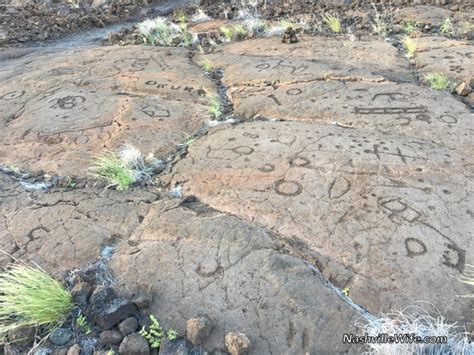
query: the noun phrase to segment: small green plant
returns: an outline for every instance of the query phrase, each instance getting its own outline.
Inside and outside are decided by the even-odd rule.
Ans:
[[[185,24],[187,22],[187,18],[184,12],[185,11],[179,10],[175,13],[175,16],[177,20],[177,22],[181,24]]]
[[[331,15],[323,15],[322,18],[323,20],[333,33],[340,33],[341,31],[341,23],[338,17]]]
[[[425,78],[429,83],[432,89],[439,90],[444,90],[449,88],[450,84],[450,82],[448,78],[445,74],[439,73],[430,73],[426,75],[425,74]]]
[[[413,58],[417,49],[417,48],[416,44],[414,40],[408,36],[405,36],[402,43],[404,48],[406,51],[406,57],[409,58]]]
[[[347,287],[343,289],[342,292],[346,297],[349,297],[350,290],[351,288],[349,287]]]
[[[210,59],[206,58],[202,60],[201,63],[200,63],[203,70],[208,73],[214,70],[215,66],[213,62]]]
[[[109,184],[108,187],[115,187],[119,190],[125,190],[129,188],[135,181],[134,175],[131,169],[126,166],[113,152],[107,152],[97,158],[93,166],[91,167],[90,172],[92,176],[106,180]]]
[[[178,332],[172,328],[167,331],[167,339],[171,341],[176,340],[178,336]]]
[[[216,96],[215,96],[211,98],[210,101],[209,113],[216,119],[221,116],[222,112],[222,110],[220,102],[218,97]]]
[[[233,37],[234,33],[232,29],[233,28],[224,27],[220,27],[219,31],[224,37],[226,41],[231,41]]]
[[[286,30],[289,29],[295,29],[296,27],[296,23],[290,20],[284,19],[279,21],[279,26],[280,26]]]
[[[112,349],[108,351],[107,354],[108,355],[115,355],[116,354],[114,350],[113,351]]]
[[[440,27],[440,31],[443,35],[450,36],[454,35],[454,27],[451,18],[447,17],[443,22]]]
[[[89,335],[92,331],[91,327],[87,320],[85,316],[81,314],[77,317],[76,321],[79,326],[86,335]]]
[[[246,28],[241,24],[237,24],[233,26],[233,30],[236,36],[241,39],[245,38],[248,32]]]
[[[41,268],[24,265],[11,265],[4,272],[0,274],[0,337],[4,336],[8,331],[24,327],[32,327],[43,326],[50,330],[62,323],[73,306],[71,294],[57,281],[50,276]]]
[[[404,21],[402,27],[403,32],[408,36],[410,36],[416,29],[416,23],[412,20],[406,20],[408,21]]]

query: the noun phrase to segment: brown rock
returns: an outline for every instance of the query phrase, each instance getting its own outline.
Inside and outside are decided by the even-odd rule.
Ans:
[[[102,332],[101,332],[99,336],[99,340],[101,345],[103,346],[107,346],[116,344],[120,344],[124,337],[123,337],[122,333],[116,330],[106,330]]]
[[[119,329],[123,336],[127,336],[133,333],[137,330],[138,326],[138,322],[136,318],[134,317],[130,317],[122,321],[119,325]]]
[[[471,87],[468,83],[464,82],[463,82],[457,86],[455,90],[458,95],[463,96],[467,96],[471,91]]]
[[[201,316],[194,318],[189,319],[187,322],[187,326],[186,335],[193,345],[197,345],[201,344],[209,335],[211,331],[212,327],[211,321],[207,315],[201,315]]]
[[[92,286],[87,282],[78,282],[78,283],[74,285],[73,290],[72,288],[71,293],[76,303],[80,304],[81,305],[86,305],[92,293]]]
[[[453,78],[460,81],[465,81],[469,82],[474,76],[474,66],[471,58],[474,47],[470,41],[449,39],[439,36],[429,36],[416,39],[417,51],[415,59],[420,71],[424,74],[433,73],[443,73],[450,78]]]
[[[133,334],[124,338],[124,339],[120,345],[119,349],[119,353],[125,355],[149,355],[150,351],[149,346],[147,342],[143,337],[138,334]]]
[[[110,261],[111,272],[118,277],[119,288],[122,283],[132,287],[146,282],[153,286],[152,314],[157,314],[164,329],[175,328],[181,334],[185,334],[187,320],[195,315],[197,304],[200,311],[208,315],[215,323],[211,334],[203,343],[204,348],[213,349],[221,346],[229,328],[246,329],[247,334],[262,334],[262,338],[255,340],[252,348],[255,354],[278,353],[320,353],[327,349],[339,352],[357,352],[355,345],[343,344],[334,334],[356,331],[351,324],[360,316],[326,287],[310,268],[299,259],[281,252],[277,241],[263,229],[212,209],[196,201],[183,203],[180,207],[180,200],[158,201],[129,241],[134,247],[122,242]],[[305,351],[298,339],[307,338]],[[263,338],[273,339],[269,344]],[[287,334],[293,334],[287,341]]]
[[[315,260],[325,276],[341,288],[351,287],[351,299],[372,312],[402,309],[421,299],[428,301],[445,315],[462,322],[471,317],[472,307],[455,295],[469,293],[465,286],[448,275],[460,276],[474,252],[469,249],[469,232],[465,227],[471,219],[469,189],[466,185],[467,164],[472,161],[472,140],[466,130],[459,132],[455,122],[460,123],[459,116],[448,125],[441,125],[437,129],[427,124],[438,136],[454,133],[464,141],[445,145],[414,136],[413,130],[398,134],[381,133],[371,129],[352,129],[339,125],[293,122],[263,122],[219,127],[190,147],[187,157],[175,165],[171,186],[180,182],[185,195],[193,195],[210,207],[265,226],[301,250],[307,260]],[[407,103],[397,106],[392,97],[391,107],[407,107]],[[220,267],[211,265],[207,268],[218,271]],[[309,206],[325,206],[314,211]],[[474,123],[466,121],[466,127],[472,127]],[[347,244],[347,235],[351,235],[351,243]]]
[[[239,355],[248,353],[251,347],[251,342],[245,334],[237,332],[231,332],[226,335],[225,340],[225,344],[228,350],[231,355]]]
[[[79,345],[77,344],[76,344],[69,348],[68,352],[67,350],[67,355],[80,355],[81,349]]]
[[[104,151],[104,141],[108,148],[114,149],[127,142],[136,146],[145,154],[165,155],[174,151],[175,145],[182,142],[185,136],[194,134],[209,119],[208,108],[209,99],[202,93],[215,91],[213,85],[203,77],[200,68],[191,64],[187,57],[187,50],[179,48],[160,48],[131,46],[62,51],[52,54],[40,50],[30,58],[24,57],[3,63],[0,72],[0,138],[3,143],[0,148],[0,155],[13,164],[29,169],[41,169],[62,175],[85,175],[95,156]]]

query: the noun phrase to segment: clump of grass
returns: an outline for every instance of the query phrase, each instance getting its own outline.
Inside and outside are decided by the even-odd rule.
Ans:
[[[283,27],[286,30],[291,29],[295,29],[296,27],[296,23],[290,20],[286,19],[283,19],[279,21],[279,26]]]
[[[154,19],[149,19],[142,22],[138,24],[138,30],[145,44],[154,45],[161,45],[168,46],[172,43],[175,33],[178,33],[179,26],[172,26],[166,19],[162,18],[158,18]]]
[[[178,23],[183,24],[185,24],[187,22],[187,18],[184,12],[185,11],[179,10],[175,13],[175,17]]]
[[[220,27],[219,29],[220,33],[224,36],[225,40],[229,42],[231,41],[234,35],[233,29],[228,27]]]
[[[410,36],[416,29],[416,23],[412,20],[408,20],[403,22],[402,27],[403,32],[408,36]]]
[[[472,265],[467,265],[467,269],[464,273],[460,280],[464,283],[471,286],[474,286],[474,266]],[[466,297],[474,297],[474,294],[469,294],[471,295],[463,296]]]
[[[105,180],[110,184],[106,187],[116,187],[118,191],[127,189],[136,182],[151,179],[158,166],[162,164],[161,160],[155,159],[152,154],[145,158],[142,154],[139,149],[129,144],[125,144],[120,149],[118,153],[108,151],[97,158],[90,170],[91,176]]]
[[[341,23],[338,17],[333,15],[323,15],[322,18],[323,20],[329,28],[333,33],[340,33],[341,31]]]
[[[450,36],[454,35],[454,27],[451,18],[447,17],[443,22],[440,27],[440,31],[443,35]]]
[[[115,187],[119,190],[127,190],[135,181],[134,175],[131,169],[126,166],[113,152],[107,152],[97,158],[94,164],[91,168],[91,175],[105,180],[110,184],[106,187]]]
[[[253,35],[265,35],[268,31],[269,27],[267,22],[264,20],[256,16],[250,15],[246,15],[242,24],[246,29],[247,31]]]
[[[215,65],[214,64],[210,59],[206,58],[202,60],[200,64],[201,64],[202,69],[207,73],[208,73],[214,70],[215,69]]]
[[[426,75],[425,74],[425,78],[429,83],[431,88],[437,90],[445,90],[449,88],[450,87],[450,83],[449,79],[445,74],[439,73],[430,73]]]
[[[213,116],[212,117],[216,119],[220,117],[222,114],[222,110],[220,102],[218,97],[216,96],[215,96],[210,99],[209,113]]]
[[[375,33],[385,38],[390,32],[390,27],[391,19],[390,10],[388,9],[382,3],[382,10],[379,10],[376,5],[372,2],[372,28]]]
[[[413,58],[417,49],[417,48],[416,44],[414,40],[408,36],[405,36],[402,42],[403,46],[406,51],[406,57],[409,58]]]
[[[179,42],[181,45],[188,46],[197,40],[197,36],[187,30],[187,27],[185,21],[180,23],[179,25],[171,22],[166,18],[158,17],[159,18],[146,20],[138,24],[138,31],[143,40],[144,44],[151,45],[171,46],[175,42]]]
[[[233,30],[235,34],[239,39],[243,39],[248,33],[247,29],[241,24],[237,24],[233,26]]]
[[[44,271],[38,267],[33,267],[26,265],[11,265],[7,270],[0,274],[0,337],[4,336],[8,331],[24,327],[34,327],[43,326],[50,330],[64,321],[66,316],[73,306],[71,295],[61,284],[50,276]]]
[[[432,355],[453,354],[467,354],[474,349],[474,344],[470,344],[467,333],[463,332],[456,328],[454,324],[448,323],[445,318],[439,315],[437,318],[431,316],[424,311],[409,312],[407,308],[404,311],[381,315],[381,317],[371,320],[361,326],[363,334],[376,337],[380,334],[387,334],[395,337],[413,334],[422,338],[429,336],[436,336],[445,337],[446,342],[428,343],[403,342],[395,343],[371,343],[367,344],[369,348],[368,354],[381,355],[423,355],[428,354]]]
[[[210,20],[211,19],[207,14],[206,15],[202,9],[197,9],[196,13],[191,17],[191,21],[194,22],[205,22]]]

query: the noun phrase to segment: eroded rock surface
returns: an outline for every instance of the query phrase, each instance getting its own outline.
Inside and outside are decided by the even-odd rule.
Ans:
[[[206,313],[216,324],[204,344],[207,349],[225,349],[224,338],[227,333],[243,328],[253,344],[252,354],[286,353],[290,354],[319,353],[329,350],[343,352],[350,348],[335,335],[355,331],[354,324],[361,318],[347,303],[343,302],[327,284],[301,260],[284,252],[281,244],[266,231],[233,217],[208,208],[196,202],[184,203],[160,201],[153,206],[141,225],[127,243],[122,243],[112,258],[111,267],[114,273],[124,285],[151,284],[156,295],[152,304],[153,313],[159,315],[164,327],[173,326],[183,335],[186,331],[186,321],[198,312]]]
[[[207,111],[208,100],[207,93],[215,91],[212,83],[204,78],[200,69],[188,60],[186,49],[135,47],[123,48],[105,48],[32,53],[5,64],[0,71],[0,132],[2,161],[28,169],[44,170],[65,175],[70,174],[83,175],[92,157],[107,148],[112,149],[126,142],[135,145],[146,154],[150,152],[161,155],[170,153],[176,144],[181,142],[200,128],[209,117]]]
[[[225,46],[212,58],[225,72],[223,80],[228,87],[228,94],[234,105],[236,115],[251,118],[259,115],[271,119],[334,123],[353,128],[368,128],[381,132],[431,140],[455,149],[470,149],[474,128],[473,117],[469,110],[446,92],[438,92],[410,83],[411,74],[394,46],[380,41],[353,41],[318,38],[307,38],[302,45],[283,46],[274,39],[265,39],[243,42]]]
[[[122,193],[115,191],[88,190],[68,191],[55,191],[47,193],[43,191],[25,191],[23,187],[0,173],[0,209],[0,248],[17,258],[22,257],[35,261],[57,277],[63,277],[65,271],[86,266],[96,261],[105,247],[116,244],[122,239],[127,238],[140,223],[143,217],[147,213],[149,204],[158,198],[155,194],[139,190]],[[11,260],[3,254],[0,259],[2,265]]]
[[[469,293],[468,289],[456,279],[464,271],[466,260],[472,260],[472,204],[472,157],[439,145],[431,141],[381,133],[372,130],[343,128],[336,125],[289,122],[258,122],[217,129],[190,148],[189,157],[177,163],[171,185],[182,185],[186,194],[194,195],[213,208],[231,213],[241,218],[262,224],[300,248],[305,258],[319,265],[329,279],[340,287],[351,287],[351,298],[373,312],[399,308],[421,300],[431,302],[449,317],[467,320],[472,316],[471,303],[456,296]]]

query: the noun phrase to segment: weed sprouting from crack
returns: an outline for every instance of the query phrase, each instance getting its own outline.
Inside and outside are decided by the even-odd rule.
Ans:
[[[429,83],[431,88],[435,90],[445,90],[450,88],[451,84],[449,79],[445,74],[439,73],[430,73],[426,75],[425,74],[425,78]]]
[[[162,161],[154,158],[152,154],[145,158],[140,151],[135,147],[129,144],[126,144],[116,153],[108,151],[97,157],[94,163],[90,169],[90,174],[94,177],[105,180],[110,184],[107,187],[114,187],[118,190],[125,190],[135,183],[143,181],[150,180],[159,167],[163,165]]]
[[[218,119],[222,114],[222,109],[219,97],[215,96],[214,96],[210,98],[209,107],[209,112],[214,119]]]
[[[408,36],[405,36],[403,39],[402,44],[406,52],[406,57],[409,58],[413,58],[417,49],[417,48],[416,44],[414,40]]]

